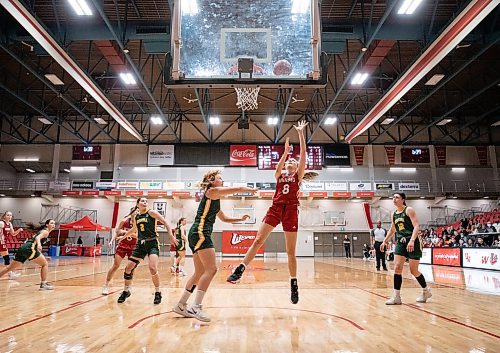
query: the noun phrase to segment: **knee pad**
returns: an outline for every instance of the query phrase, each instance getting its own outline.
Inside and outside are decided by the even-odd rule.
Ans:
[[[125,271],[124,274],[124,279],[127,280],[132,280],[133,278],[133,272],[129,274],[128,275]]]
[[[5,255],[3,256],[4,262],[4,263],[6,266],[10,265],[10,257],[9,255]]]

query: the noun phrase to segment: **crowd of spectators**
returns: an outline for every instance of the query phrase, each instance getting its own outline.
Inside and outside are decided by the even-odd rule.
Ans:
[[[500,210],[495,209],[491,212],[480,214],[470,218],[464,218],[450,225],[442,227],[423,229],[421,235],[423,242],[423,247],[495,247],[500,248]]]

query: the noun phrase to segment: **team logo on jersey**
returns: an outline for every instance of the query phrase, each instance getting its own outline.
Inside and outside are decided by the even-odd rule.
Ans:
[[[254,235],[244,235],[236,233],[232,233],[231,242],[232,245],[236,245],[246,240],[253,240],[257,237]]]

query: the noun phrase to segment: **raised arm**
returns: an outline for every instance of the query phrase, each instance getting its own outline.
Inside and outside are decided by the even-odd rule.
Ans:
[[[285,145],[284,152],[279,161],[275,171],[275,178],[277,179],[281,176],[282,170],[286,161],[287,157],[290,152],[291,148],[289,141],[289,140],[288,136],[285,141]]]
[[[297,174],[299,179],[299,181],[301,181],[304,175],[305,171],[307,156],[307,148],[304,133],[304,131],[305,127],[309,124],[305,121],[300,121],[297,126],[293,125],[296,130],[299,136],[300,150],[300,156]]]
[[[213,187],[209,189],[206,193],[206,196],[211,199],[219,199],[227,195],[231,195],[237,193],[248,192],[254,194],[259,190],[256,188],[245,187],[247,186],[244,187]]]
[[[244,215],[241,217],[238,218],[228,217],[221,209],[216,216],[222,221],[228,223],[235,223],[244,221],[250,218],[250,216],[248,215]]]

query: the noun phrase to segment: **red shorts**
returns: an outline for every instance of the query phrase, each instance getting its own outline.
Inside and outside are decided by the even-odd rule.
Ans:
[[[119,243],[116,249],[115,254],[123,258],[127,257],[130,258],[137,242],[137,238],[126,238],[119,242]]]
[[[170,246],[170,252],[176,252],[176,247],[174,243],[171,243]]]
[[[8,249],[5,242],[1,241],[0,242],[0,252],[4,252],[8,251]]]
[[[298,214],[299,212],[297,204],[288,205],[284,204],[273,204],[269,209],[264,217],[263,222],[272,226],[275,227],[282,222],[283,230],[287,232],[298,232]]]

